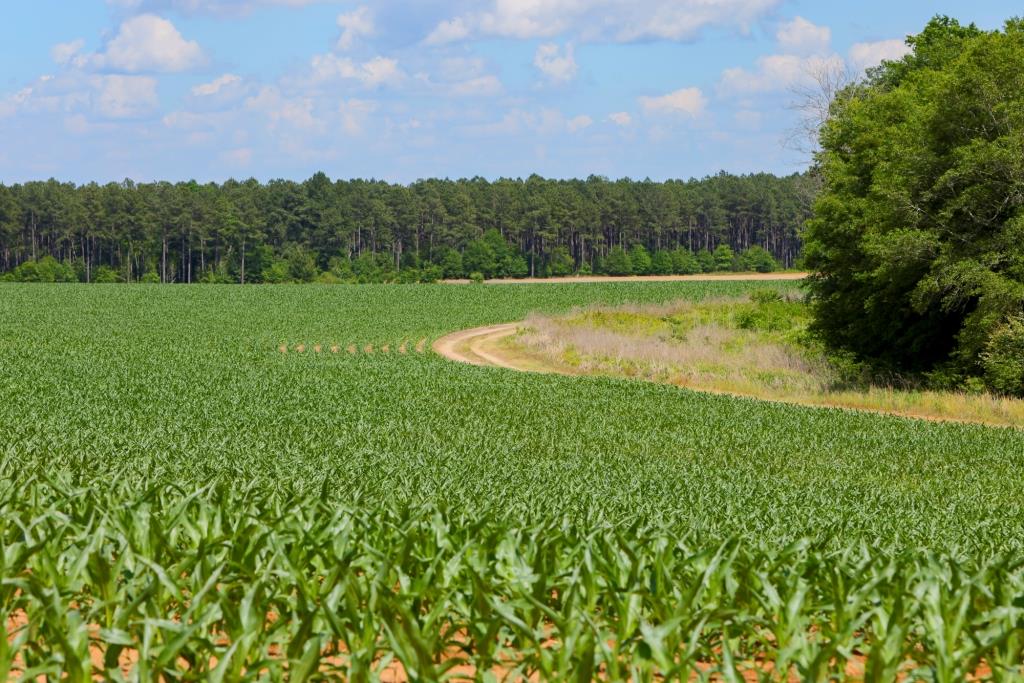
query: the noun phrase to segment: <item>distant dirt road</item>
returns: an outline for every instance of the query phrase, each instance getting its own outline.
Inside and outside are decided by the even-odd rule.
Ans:
[[[808,273],[788,273],[739,273],[684,275],[624,276],[581,276],[559,277],[542,279],[538,278],[493,279],[485,281],[488,284],[544,284],[577,283],[634,282],[735,281],[798,281],[806,278]],[[452,279],[442,281],[446,284],[468,284],[472,281],[466,279]]]
[[[498,367],[516,370],[521,369],[500,357],[487,351],[483,346],[514,334],[518,327],[518,323],[507,323],[464,330],[448,335],[437,340],[433,345],[434,351],[440,355],[451,360],[472,365]]]

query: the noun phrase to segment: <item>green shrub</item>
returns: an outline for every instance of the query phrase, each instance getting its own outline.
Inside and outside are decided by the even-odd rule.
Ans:
[[[475,271],[469,274],[469,279],[475,284],[483,284],[485,279],[483,273]]]
[[[657,250],[651,260],[651,264],[650,273],[656,275],[669,275],[673,273],[674,268],[673,259],[671,253],[666,250]]]
[[[123,276],[116,270],[107,266],[99,266],[93,273],[93,282],[99,284],[110,284],[123,282]]]
[[[652,260],[646,248],[641,244],[636,244],[631,249],[629,255],[630,262],[632,266],[632,273],[636,275],[649,275],[652,271]]]
[[[138,282],[145,284],[159,284],[161,280],[158,274],[154,271],[150,271],[141,276]]]
[[[1024,316],[1017,315],[1011,318],[993,333],[981,358],[985,382],[990,389],[998,393],[1024,397]]]

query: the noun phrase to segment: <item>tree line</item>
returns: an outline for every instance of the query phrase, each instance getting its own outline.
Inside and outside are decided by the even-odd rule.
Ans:
[[[633,274],[694,272],[737,269],[764,270],[793,266],[801,253],[800,231],[815,196],[815,179],[803,173],[780,178],[770,174],[734,175],[723,173],[702,179],[663,182],[616,180],[593,176],[585,180],[503,179],[422,180],[406,186],[371,180],[333,181],[321,172],[302,182],[284,180],[211,183],[121,183],[75,185],[54,180],[0,186],[0,271],[13,280],[190,283],[196,282],[415,281],[454,277],[541,277],[582,273]]]

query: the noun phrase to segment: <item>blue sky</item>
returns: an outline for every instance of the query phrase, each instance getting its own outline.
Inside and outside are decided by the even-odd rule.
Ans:
[[[321,169],[333,177],[372,177],[405,183],[422,177],[517,176],[690,178],[719,171],[792,173],[806,166],[806,154],[783,144],[795,122],[793,91],[807,84],[808,74],[824,69],[853,71],[901,54],[903,37],[918,30],[937,12],[993,29],[1021,10],[1014,3],[990,0],[971,2],[862,0],[853,11],[851,3],[770,0],[211,0],[38,0],[4,3],[0,19],[0,183],[55,177],[69,181],[304,178]]]

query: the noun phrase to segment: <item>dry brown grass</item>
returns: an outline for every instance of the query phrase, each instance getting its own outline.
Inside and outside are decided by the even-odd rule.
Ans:
[[[683,337],[672,335],[672,327],[666,320],[681,313],[700,319],[700,308],[742,300],[714,300],[700,304],[681,302],[651,306],[627,306],[578,310],[561,317],[534,315],[528,318],[519,334],[503,342],[507,352],[532,366],[562,373],[627,377],[667,383],[703,391],[740,395],[776,401],[889,413],[924,419],[976,422],[994,425],[1024,427],[1024,400],[974,393],[911,390],[884,386],[855,389],[836,388],[836,375],[825,360],[794,344],[781,343],[770,335],[735,328],[718,321],[704,321],[690,327]]]

